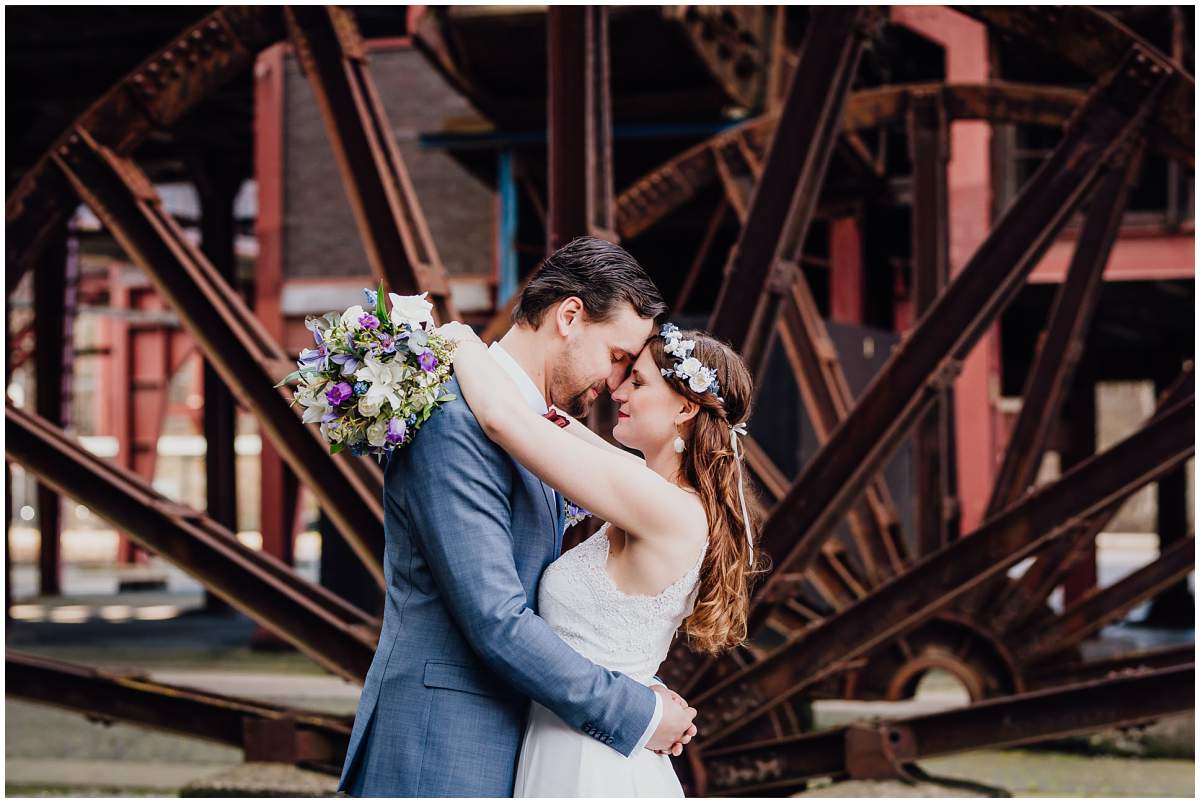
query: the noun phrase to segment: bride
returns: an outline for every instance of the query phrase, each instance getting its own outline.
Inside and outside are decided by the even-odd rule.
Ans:
[[[544,482],[606,522],[598,532],[551,563],[541,577],[538,612],[566,643],[594,662],[649,685],[680,627],[693,649],[716,654],[742,643],[746,636],[750,576],[756,571],[752,536],[757,520],[746,503],[738,437],[744,433],[753,384],[743,362],[727,345],[700,331],[683,332],[669,323],[648,340],[623,384],[611,396],[620,409],[613,436],[619,443],[643,453],[644,461],[618,448],[564,415],[558,426],[529,410],[515,385],[467,325],[452,321],[437,330],[458,344],[453,366],[462,394],[486,434]],[[533,701],[516,772],[514,796],[683,796],[669,756],[642,749],[627,759]]]

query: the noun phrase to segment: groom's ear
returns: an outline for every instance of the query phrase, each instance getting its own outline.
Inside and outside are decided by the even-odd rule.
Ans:
[[[554,319],[556,330],[560,336],[566,337],[572,327],[583,320],[584,309],[582,300],[576,296],[570,296],[561,300],[554,308]]]

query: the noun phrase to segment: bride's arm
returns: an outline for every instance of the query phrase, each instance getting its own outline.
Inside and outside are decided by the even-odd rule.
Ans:
[[[500,367],[477,338],[460,339],[454,358],[455,373],[462,395],[486,434],[536,476],[600,518],[645,538],[677,535],[681,524],[704,526],[702,509],[696,506],[691,495],[624,453],[610,446],[604,448],[570,434],[528,408],[514,382]]]
[[[569,424],[565,429],[566,432],[590,444],[635,461],[644,465],[644,459],[614,445],[579,421],[561,411],[557,411],[559,415],[568,420]]]

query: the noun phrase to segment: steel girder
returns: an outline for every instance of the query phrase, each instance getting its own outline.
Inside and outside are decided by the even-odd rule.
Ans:
[[[616,242],[617,238],[613,222],[612,135],[609,77],[608,12],[604,6],[550,7],[547,12],[548,76],[548,209],[546,217],[547,253],[553,252],[576,237],[588,235]]]
[[[1022,392],[1022,407],[1009,438],[984,518],[988,518],[1014,502],[1034,483],[1052,429],[1058,419],[1077,365],[1083,354],[1084,340],[1103,285],[1103,272],[1118,234],[1129,194],[1140,173],[1141,146],[1134,144],[1125,165],[1111,170],[1098,186],[1087,212],[1066,279],[1059,288],[1032,367]],[[1003,580],[984,585],[963,603],[968,606],[980,604],[982,600],[998,593]],[[1042,565],[1027,573],[1020,582],[1027,588],[1046,566]],[[1068,556],[1072,539],[1064,539],[1052,549]],[[1092,538],[1100,528],[1092,526]]]
[[[98,143],[86,129],[78,128],[54,153],[55,164],[127,253],[153,280],[160,294],[172,304],[184,325],[224,381],[258,418],[263,431],[296,473],[308,485],[382,588],[382,501],[376,490],[344,461],[332,458],[318,432],[298,418],[285,391],[275,388],[277,380],[294,368],[282,349],[265,334],[246,305],[164,210],[152,184],[134,163]]]
[[[1026,676],[1027,688],[1039,689],[1097,680],[1128,674],[1136,670],[1157,669],[1182,665],[1194,662],[1195,648],[1194,642],[1127,653],[1116,656],[1053,665],[1031,669]]]
[[[451,298],[447,274],[440,259],[367,64],[365,49],[352,13],[336,6],[293,6],[284,11],[298,60],[312,87],[338,164],[371,268],[389,289],[405,295],[428,291],[442,322],[459,318]]]
[[[1143,600],[1158,593],[1175,582],[1186,577],[1194,569],[1194,533],[1167,546],[1156,560],[1107,587],[1093,589],[1067,608],[1049,624],[1017,631],[1014,636],[1019,658],[1030,663],[1044,662],[1073,647],[1106,625],[1116,621]]]
[[[931,83],[898,85],[855,91],[847,98],[841,122],[843,134],[905,125],[914,98],[936,92],[945,111],[947,122],[977,120],[986,122],[1059,127],[1066,123],[1085,99],[1087,92],[1068,88],[1000,82],[980,85]],[[617,231],[624,240],[637,236],[719,180],[717,152],[733,140],[742,140],[754,159],[761,159],[777,123],[779,114],[771,113],[753,119],[693,147],[640,178],[617,196]],[[1192,153],[1185,155],[1165,146],[1153,127],[1147,133],[1149,148],[1192,167]]]
[[[949,153],[949,126],[941,94],[933,91],[912,95],[906,127],[913,170],[912,229],[912,275],[914,314],[918,320],[932,306],[949,281],[949,190],[947,180]],[[915,512],[915,538],[918,556],[935,551],[957,537],[960,526],[957,499],[957,478],[954,444],[953,390],[948,387],[941,391],[931,408],[916,426],[914,434]]]
[[[1117,67],[1122,53],[1132,47],[1153,50],[1153,46],[1108,14],[1089,6],[956,6],[959,10],[979,20],[999,35],[1013,38],[1056,56],[1098,78]],[[1179,160],[1190,166],[1194,164],[1194,119],[1195,87],[1193,77],[1183,70],[1176,67],[1164,88],[1162,102],[1153,114],[1150,137],[1155,146],[1170,158]]]
[[[1073,522],[1090,515],[1174,469],[1193,454],[1194,398],[1190,395],[1148,423],[1141,431],[1065,473],[1059,480],[1038,489],[987,522],[976,531],[930,555],[838,615],[827,618],[791,640],[759,662],[721,678],[689,701],[699,709],[698,724],[703,737],[701,749],[727,740],[763,714],[837,670],[839,665],[920,624],[977,584],[1000,573],[1052,542]]]
[[[250,68],[258,51],[283,37],[282,17],[276,7],[223,7],[205,17],[140,65],[89,108],[22,179],[6,201],[6,287],[10,293],[46,243],[46,239],[74,208],[75,198],[68,181],[52,164],[53,155],[79,127],[88,131],[96,141],[120,156],[129,156],[156,130],[170,128],[228,80]]]
[[[956,709],[870,725],[855,725],[782,739],[762,741],[707,752],[702,767],[694,760],[689,768],[701,770],[693,778],[695,794],[719,796],[783,795],[801,788],[805,779],[821,776],[850,777],[904,777],[912,771],[908,765],[925,758],[977,749],[1006,747],[1090,732],[1098,729],[1133,725],[1194,709],[1195,664],[1188,663],[993,699]]]
[[[299,764],[319,769],[340,769],[350,734],[350,723],[336,717],[154,681],[143,675],[131,675],[93,669],[56,660],[7,650],[6,655],[6,695],[79,712],[102,722],[122,721],[242,748],[247,761],[272,761]]]
[[[37,417],[6,404],[5,454],[61,493],[74,498],[204,584],[209,589],[332,672],[348,680],[362,682],[372,661],[379,622],[324,588],[306,580],[271,555],[244,546],[228,530],[192,508],[172,502],[131,471],[91,454],[57,427]]]
[[[817,7],[814,11],[762,171],[750,200],[748,213],[738,244],[732,249],[708,328],[716,335],[730,342],[752,368],[757,368],[765,347],[764,341],[773,326],[779,298],[789,290],[798,272],[795,262],[803,245],[839,130],[843,107],[870,24],[877,16],[867,9],[858,7]]]
[[[1064,137],[976,252],[867,387],[852,410],[804,470],[762,528],[762,548],[776,557],[775,570],[796,571],[809,563],[830,532],[938,393],[952,382],[971,347],[1005,307],[1068,218],[1141,127],[1171,68],[1152,53],[1131,50],[1119,71],[1093,90],[1070,124]],[[765,611],[755,603],[754,624],[760,624]]]

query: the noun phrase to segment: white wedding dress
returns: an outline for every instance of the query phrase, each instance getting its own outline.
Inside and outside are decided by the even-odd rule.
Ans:
[[[658,595],[630,595],[619,590],[606,570],[609,547],[607,522],[593,536],[563,554],[544,571],[539,588],[539,614],[567,644],[595,663],[649,685],[668,651],[676,630],[693,608],[701,565],[707,547],[701,549],[694,566]],[[532,703],[517,768],[514,797],[683,797],[683,791],[669,756],[638,748],[628,759],[598,740],[568,725],[536,701]]]

